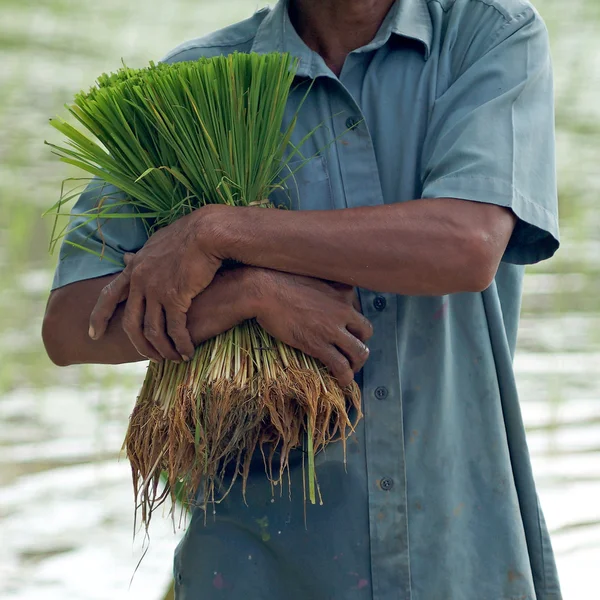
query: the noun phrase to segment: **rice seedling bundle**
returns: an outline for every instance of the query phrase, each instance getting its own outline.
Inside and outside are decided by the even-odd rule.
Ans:
[[[115,73],[102,75],[90,91],[78,93],[68,110],[86,133],[57,117],[50,124],[67,138],[64,145],[49,144],[62,160],[120,189],[125,197],[109,203],[102,199],[86,214],[85,223],[123,217],[143,219],[149,235],[194,210],[211,203],[267,207],[270,194],[290,176],[289,160],[300,152],[290,142],[296,119],[284,128],[284,113],[297,65],[289,55],[276,53],[262,55],[237,53],[226,57],[206,58],[195,61],[154,65],[137,70],[124,67]],[[131,417],[124,445],[132,468],[136,505],[147,528],[153,511],[178,490],[191,505],[201,485],[205,504],[222,500],[240,476],[244,493],[253,455],[262,453],[265,471],[273,486],[282,486],[292,449],[302,449],[307,461],[305,488],[312,503],[320,496],[314,468],[314,455],[335,439],[345,443],[361,415],[360,392],[355,383],[344,390],[318,361],[276,340],[252,320],[200,345],[190,363],[151,363]],[[76,197],[65,193],[51,209],[58,216],[64,203]],[[65,234],[54,230],[52,245]],[[125,203],[136,209],[122,214]],[[166,472],[166,483],[161,481],[161,472]]]

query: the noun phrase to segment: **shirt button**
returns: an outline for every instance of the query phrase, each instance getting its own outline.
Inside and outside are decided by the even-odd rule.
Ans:
[[[374,299],[373,304],[374,308],[378,311],[382,311],[386,308],[387,304],[386,298],[382,296],[378,296]]]
[[[346,125],[347,129],[354,129],[362,120],[361,118],[355,117],[349,117],[346,121]]]
[[[380,486],[382,490],[386,491],[390,491],[394,486],[394,482],[392,478],[384,477],[380,482]]]
[[[388,388],[382,386],[375,389],[375,397],[380,400],[385,400],[388,396]]]

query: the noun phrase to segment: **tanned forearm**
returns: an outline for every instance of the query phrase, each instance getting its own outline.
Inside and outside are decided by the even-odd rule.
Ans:
[[[493,205],[454,199],[425,199],[389,205],[330,211],[292,211],[214,206],[200,218],[198,243],[216,253],[219,258],[229,258],[248,264],[335,281],[363,288],[406,295],[441,295],[459,292],[484,290],[491,283],[513,230],[516,218],[510,210]]]
[[[102,289],[118,276],[116,274],[77,282],[58,289],[52,292],[49,299],[43,324],[42,335],[46,350],[51,360],[59,366],[90,363],[99,364],[120,364],[147,360],[137,352],[122,327],[123,306],[119,307],[110,323],[105,336],[100,344],[94,342],[88,335],[90,315]]]
[[[102,339],[98,341],[92,340],[88,334],[90,315],[103,288],[119,275],[110,275],[94,279],[80,281],[56,290],[50,295],[43,326],[43,339],[48,355],[55,364],[62,366],[77,364],[120,364],[148,360],[137,351],[123,327],[124,303],[119,306]],[[230,328],[246,319],[255,317],[257,312],[255,298],[252,293],[253,286],[247,284],[250,274],[244,275],[241,268],[237,273],[222,273],[217,275],[213,284],[201,295],[194,300],[188,314],[188,326],[196,345]],[[177,353],[173,352],[172,360],[181,360]],[[208,312],[211,319],[205,318]]]
[[[320,360],[344,386],[349,384],[368,358],[368,350],[365,343],[372,334],[372,326],[361,314],[354,288],[306,277],[258,268],[241,266],[236,268],[220,270],[206,289],[193,300],[187,315],[187,324],[194,346],[228,330],[245,320],[254,318],[274,337]],[[127,332],[125,311],[122,304],[111,320],[105,334],[99,340],[92,340],[88,334],[90,314],[101,289],[119,276],[113,275],[69,285],[54,291],[49,301],[43,327],[43,336],[48,354],[55,363],[62,366],[85,363],[116,364],[145,360],[147,356],[136,348]],[[166,333],[145,327],[144,332],[156,360],[182,360],[171,342],[159,343],[157,336]],[[157,351],[166,347],[166,354]]]

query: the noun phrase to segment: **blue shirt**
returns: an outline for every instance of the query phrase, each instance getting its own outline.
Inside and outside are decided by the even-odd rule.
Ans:
[[[288,51],[300,58],[297,84],[289,103],[288,119],[293,115],[310,82],[315,82],[299,117],[295,142],[320,125],[303,149],[304,155],[319,154],[299,172],[280,201],[291,200],[294,209],[334,209],[449,197],[510,207],[519,219],[493,284],[482,293],[464,293],[438,297],[411,297],[360,290],[363,311],[374,326],[370,358],[361,375],[365,417],[349,443],[346,469],[340,444],[334,444],[318,457],[317,468],[324,506],[307,506],[305,523],[300,456],[292,465],[292,498],[277,489],[274,499],[261,467],[251,475],[245,505],[238,488],[205,519],[197,510],[174,559],[177,599],[282,600],[555,600],[561,597],[550,541],[536,494],[512,366],[519,318],[523,265],[549,258],[558,248],[557,201],[554,154],[553,86],[547,32],[539,15],[526,0],[398,0],[371,43],[350,53],[338,78],[296,34],[283,1],[247,20],[177,48],[164,59],[171,62],[230,53]],[[71,231],[70,240],[104,249],[106,256],[118,261],[124,251],[139,249],[147,236],[137,220],[112,220],[103,226],[101,239],[91,226]],[[64,246],[54,286],[118,271],[114,264]],[[89,189],[76,204],[79,212],[94,206],[99,194]]]

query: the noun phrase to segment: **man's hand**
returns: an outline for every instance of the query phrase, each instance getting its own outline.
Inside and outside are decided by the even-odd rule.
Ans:
[[[104,289],[90,317],[90,336],[96,340],[102,337],[119,303],[127,300],[122,326],[140,355],[157,360],[162,357],[174,360],[189,360],[194,351],[194,346],[187,328],[187,314],[193,299],[209,285],[221,265],[221,260],[200,247],[198,243],[198,223],[201,218],[201,209],[156,232],[136,255],[126,255],[126,269]]]
[[[188,315],[188,323],[193,341],[197,345],[223,332],[248,319],[256,318],[260,325],[275,338],[320,360],[338,380],[343,387],[352,381],[354,372],[358,372],[364,365],[369,355],[365,342],[372,336],[372,325],[361,313],[357,295],[352,287],[320,280],[252,267],[240,267],[220,271],[206,290],[195,299]]]
[[[369,355],[369,350],[365,344],[373,333],[372,325],[360,312],[360,307],[353,287],[311,278],[262,269],[253,269],[249,275],[252,287],[250,293],[256,300],[253,312],[259,324],[275,338],[321,361],[344,388],[351,383],[355,373],[362,369]]]
[[[195,346],[249,319],[256,318],[272,335],[321,360],[340,380],[343,385],[351,380],[352,374],[349,365],[357,372],[364,364],[369,354],[364,345],[372,333],[371,324],[361,315],[358,299],[352,288],[319,280],[251,267],[242,266],[234,269],[221,269],[204,292],[195,297],[189,310],[187,324]],[[76,364],[118,364],[141,361],[143,357],[132,344],[123,328],[124,306],[119,306],[104,335],[97,341],[92,341],[87,333],[91,312],[102,289],[121,276],[110,275],[104,277],[76,282],[52,292],[45,315],[43,330],[44,343],[53,362],[61,366]],[[169,359],[175,360],[180,356],[173,347]],[[161,355],[153,349],[153,357],[161,361]]]

